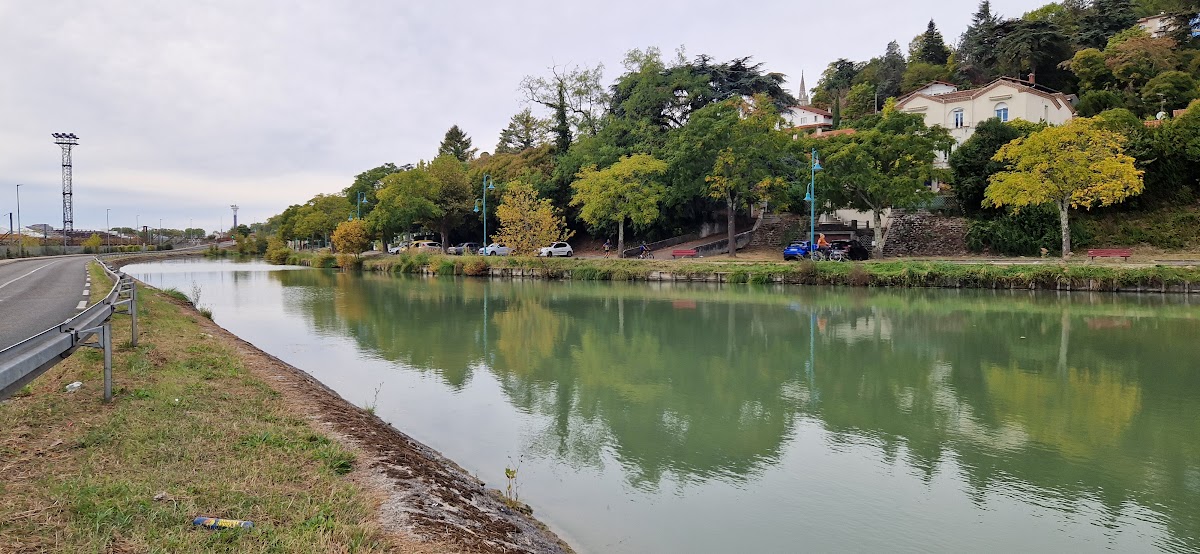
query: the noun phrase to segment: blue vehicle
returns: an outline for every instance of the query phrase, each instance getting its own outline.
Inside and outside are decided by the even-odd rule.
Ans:
[[[802,259],[809,256],[810,248],[810,242],[806,240],[804,241],[797,241],[793,242],[783,250],[783,259],[786,261]]]

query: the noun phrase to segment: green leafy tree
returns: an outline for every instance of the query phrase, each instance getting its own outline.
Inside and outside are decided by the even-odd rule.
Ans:
[[[1115,78],[1107,63],[1106,55],[1100,50],[1093,48],[1078,50],[1069,61],[1063,63],[1078,77],[1080,89],[1084,91],[1095,91],[1109,88],[1115,84]]]
[[[728,130],[724,147],[719,151],[709,174],[705,179],[709,196],[723,201],[727,216],[728,250],[730,257],[736,257],[736,234],[735,217],[738,210],[771,194],[772,190],[783,184],[783,180],[776,172],[788,140],[784,134],[778,131],[781,119],[764,95],[758,95],[750,102],[730,100],[726,102],[739,113]]]
[[[430,163],[426,169],[432,179],[434,186],[429,195],[430,199],[437,208],[427,222],[432,228],[436,228],[439,232],[443,249],[449,246],[450,231],[463,222],[467,215],[473,211],[475,194],[467,173],[466,166],[451,155],[443,154]]]
[[[1082,95],[1079,101],[1076,105],[1076,114],[1083,117],[1093,117],[1106,110],[1125,106],[1124,98],[1115,92],[1106,90],[1092,90]]]
[[[438,156],[450,155],[462,162],[470,161],[475,155],[478,149],[472,148],[472,142],[469,136],[456,125],[453,125],[446,133],[438,149]]]
[[[1194,78],[1187,73],[1179,71],[1166,71],[1152,78],[1142,90],[1142,98],[1147,106],[1152,106],[1157,110],[1167,111],[1184,107],[1197,97],[1197,84]]]
[[[617,252],[625,252],[625,221],[629,220],[636,226],[648,225],[659,217],[659,204],[665,189],[656,179],[667,169],[667,163],[646,154],[636,154],[620,158],[618,162],[601,171],[590,165],[579,172],[572,186],[576,192],[570,204],[581,206],[580,217],[594,228],[615,221],[618,229]]]
[[[886,101],[887,98],[897,97],[900,95],[907,63],[897,41],[892,41],[888,45],[877,72],[876,85],[880,102]]]
[[[983,208],[984,194],[988,187],[988,177],[1006,168],[1004,164],[992,159],[1001,147],[1023,135],[1017,127],[1001,121],[997,118],[990,118],[978,124],[973,135],[952,152],[948,159],[952,175],[952,192],[964,213],[969,216],[978,216]]]
[[[1083,46],[1099,48],[1105,46],[1110,37],[1134,25],[1138,21],[1133,9],[1133,3],[1129,0],[1094,0],[1080,19],[1077,42]]]
[[[309,238],[320,237],[328,244],[330,236],[339,223],[349,218],[350,214],[350,206],[342,195],[333,195],[319,194],[308,202],[297,211],[296,220],[293,226],[293,234],[299,238]]]
[[[934,161],[939,152],[948,152],[955,142],[947,130],[939,126],[927,128],[921,115],[903,113],[895,109],[895,101],[889,101],[874,126],[851,135],[812,140],[811,145],[819,150],[824,170],[816,174],[820,195],[831,205],[872,212],[875,233],[876,256],[881,255],[884,243],[881,226],[883,213],[888,209],[911,207],[929,199],[934,195],[927,183],[934,178],[945,177],[946,171],[934,168]]]
[[[414,169],[386,176],[383,180],[383,187],[378,193],[379,204],[366,219],[369,231],[380,235],[384,241],[390,243],[395,234],[409,231],[420,222],[432,220],[439,216],[440,210],[430,194],[439,186],[422,163]]]
[[[520,86],[526,101],[542,105],[554,113],[554,131],[559,154],[565,153],[570,144],[570,135],[595,135],[602,127],[603,111],[610,101],[608,90],[600,83],[603,76],[603,64],[593,67],[550,67],[550,77],[525,76]]]
[[[496,154],[505,153],[517,153],[546,143],[548,127],[546,122],[534,116],[528,107],[511,118],[508,126],[501,132],[499,140],[495,150]]]
[[[1173,70],[1178,66],[1175,49],[1176,43],[1171,38],[1154,38],[1144,37],[1130,39],[1104,51],[1106,62],[1118,83],[1130,91],[1139,90],[1151,79],[1163,72]]]
[[[920,37],[918,47],[914,53],[912,61],[944,66],[949,60],[950,56],[950,52],[945,43],[942,34],[938,30],[934,21],[931,19],[924,34]]]
[[[990,80],[997,72],[999,63],[997,52],[1001,37],[999,26],[1002,21],[1000,17],[992,12],[990,0],[983,0],[979,5],[977,12],[973,15],[971,23],[960,38],[958,50],[959,71],[977,85]]]
[[[508,246],[515,254],[526,255],[534,253],[536,249],[558,241],[567,241],[574,233],[567,229],[565,219],[561,217],[548,199],[539,198],[532,185],[517,181],[507,184],[496,212],[500,225],[499,231],[491,237],[492,241]]]
[[[377,202],[376,192],[382,186],[381,182],[384,177],[403,170],[392,163],[388,162],[377,167],[363,172],[356,176],[353,183],[343,192],[348,203],[355,208],[355,214],[359,213],[359,208],[364,218],[373,209]],[[354,204],[359,201],[360,197],[365,200],[360,207]]]
[[[947,81],[950,77],[950,71],[943,65],[938,65],[921,62],[910,62],[907,66],[902,82],[901,93],[906,94],[912,92],[921,88],[933,81]]]
[[[1010,169],[991,175],[984,201],[993,206],[1012,206],[1016,208],[1051,204],[1058,208],[1062,238],[1062,254],[1065,260],[1071,254],[1069,208],[1107,206],[1141,193],[1144,187],[1141,170],[1135,168],[1133,158],[1124,153],[1125,137],[1104,129],[1091,118],[1076,118],[1061,126],[1048,128],[1002,146],[993,159],[1010,165]]]
[[[846,106],[841,112],[841,118],[845,120],[853,121],[875,112],[876,104],[876,90],[873,84],[867,83],[862,83],[852,86],[847,95]]]

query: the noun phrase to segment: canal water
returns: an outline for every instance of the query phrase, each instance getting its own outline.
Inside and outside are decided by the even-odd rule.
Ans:
[[[130,266],[125,271],[157,287],[199,292],[223,327],[316,377],[356,405],[375,407],[376,414],[459,463],[493,487],[505,489],[505,467],[517,469],[516,491],[538,516],[581,552],[1030,551],[1196,552],[1200,545],[1200,301],[1186,297],[944,290],[880,290],[728,285],[508,281],[357,275],[259,264],[185,260]]]

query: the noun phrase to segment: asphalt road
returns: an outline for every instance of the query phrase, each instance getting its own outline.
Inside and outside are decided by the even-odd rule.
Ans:
[[[13,260],[0,263],[0,350],[65,321],[82,311],[81,301],[86,301],[88,297],[84,295],[87,277],[86,268],[91,256],[70,256],[66,257],[47,257]]]

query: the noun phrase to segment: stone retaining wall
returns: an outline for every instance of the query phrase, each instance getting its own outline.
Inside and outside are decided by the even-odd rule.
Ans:
[[[883,257],[930,256],[962,256],[968,253],[966,238],[968,224],[966,218],[940,215],[924,210],[909,211],[893,210],[885,239]]]

